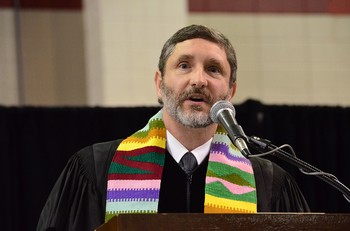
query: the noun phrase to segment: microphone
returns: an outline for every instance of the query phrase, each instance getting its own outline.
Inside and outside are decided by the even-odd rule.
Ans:
[[[212,121],[220,125],[225,129],[228,134],[229,137],[232,142],[246,158],[247,157],[251,154],[247,146],[245,140],[246,142],[247,138],[242,128],[237,122],[235,118],[235,109],[233,105],[228,101],[220,100],[215,103],[212,107],[210,111],[210,117]]]

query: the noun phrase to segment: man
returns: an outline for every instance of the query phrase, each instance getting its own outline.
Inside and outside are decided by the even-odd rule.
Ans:
[[[237,63],[234,49],[225,36],[218,32],[203,26],[193,25],[179,30],[166,42],[162,50],[155,78],[155,84],[159,101],[164,107],[152,117],[144,128],[125,139],[93,145],[83,149],[73,156],[55,185],[43,210],[38,225],[38,230],[52,229],[57,230],[91,230],[102,224],[113,216],[122,213],[192,212],[209,213],[238,213],[273,212],[300,212],[309,211],[307,203],[291,177],[281,168],[269,161],[259,158],[246,159],[231,143],[224,130],[210,119],[209,112],[212,105],[219,100],[231,100],[235,93]]]

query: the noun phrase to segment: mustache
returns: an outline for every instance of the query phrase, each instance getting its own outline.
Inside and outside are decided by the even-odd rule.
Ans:
[[[205,89],[196,88],[192,88],[189,90],[184,92],[179,95],[179,101],[182,102],[188,99],[194,94],[200,95],[202,96],[202,100],[207,103],[211,105],[215,104],[214,103],[214,100],[212,96],[209,91]]]

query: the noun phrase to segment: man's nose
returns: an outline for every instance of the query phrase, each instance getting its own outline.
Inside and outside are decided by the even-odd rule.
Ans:
[[[207,79],[205,70],[201,69],[198,69],[192,74],[190,82],[191,86],[198,88],[202,88],[206,86],[207,86]]]

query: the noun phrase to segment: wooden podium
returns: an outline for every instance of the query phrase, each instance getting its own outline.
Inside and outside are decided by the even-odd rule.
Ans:
[[[159,231],[170,231],[175,230],[179,231],[194,230],[216,231],[235,230],[246,230],[250,231],[257,230],[294,230],[343,230],[350,231],[350,214],[341,214],[303,213],[260,213],[256,214],[122,214],[114,217],[95,231]]]

